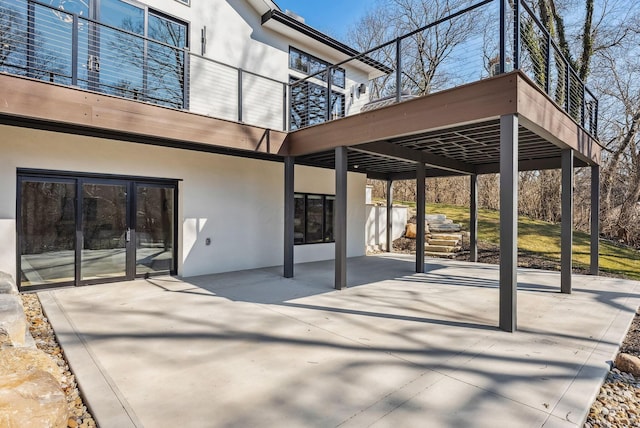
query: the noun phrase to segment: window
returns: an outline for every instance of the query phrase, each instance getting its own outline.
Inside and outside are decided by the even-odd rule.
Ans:
[[[334,242],[333,227],[335,196],[330,195],[310,194],[305,194],[295,193],[294,216],[294,244],[306,244]]]
[[[124,97],[145,100],[158,104],[176,108],[184,108],[184,91],[185,53],[183,49],[188,46],[188,27],[186,23],[145,7],[140,7],[118,0],[100,0],[100,21],[127,32],[121,32],[107,27],[100,28],[100,39],[101,47],[99,51],[100,63],[100,73],[94,78],[99,81],[101,91]],[[151,42],[126,33],[130,32],[160,43]]]
[[[307,75],[313,75],[322,71],[331,66],[331,64],[292,47],[290,47],[290,53],[289,57],[290,61],[289,68],[298,71]],[[345,89],[345,70],[341,68],[334,68],[332,71],[332,85]],[[315,77],[326,82],[326,72],[324,72]]]
[[[290,130],[296,130],[308,126],[325,122],[327,118],[327,88],[310,82],[303,82],[291,87]],[[345,115],[345,98],[344,94],[332,90],[331,95],[331,119],[336,119]],[[290,83],[298,82],[298,78],[290,77]]]

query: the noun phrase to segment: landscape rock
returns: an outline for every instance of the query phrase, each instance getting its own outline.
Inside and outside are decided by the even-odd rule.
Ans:
[[[32,370],[0,376],[0,426],[9,428],[16,427],[41,427],[62,428],[67,427],[68,415],[68,409],[65,395],[58,382],[50,373],[42,370],[32,369]],[[1,353],[8,351],[4,349]]]
[[[14,346],[24,346],[27,330],[26,319],[20,297],[12,294],[0,294],[0,328],[3,328],[9,335]]]
[[[417,225],[413,223],[408,223],[406,227],[405,236],[406,238],[415,239],[417,235]]]
[[[7,333],[6,329],[0,327],[0,350],[1,350],[8,347],[12,347],[14,345],[13,344],[10,337],[8,331]]]
[[[0,294],[9,294],[18,295],[18,291],[14,280],[12,276],[4,272],[0,271]]]
[[[615,362],[615,366],[622,372],[629,373],[635,376],[640,376],[640,358],[629,354],[621,353],[616,356]]]
[[[3,349],[0,353],[0,378],[16,373],[37,370],[49,373],[58,383],[62,383],[62,373],[60,367],[44,352],[38,349],[30,348],[12,347]]]

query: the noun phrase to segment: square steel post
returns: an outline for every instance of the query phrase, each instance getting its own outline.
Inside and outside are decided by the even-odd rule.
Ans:
[[[346,147],[335,147],[335,184],[336,188],[335,203],[334,229],[335,247],[335,289],[344,289],[347,285],[346,274],[347,252],[347,172],[348,156]]]
[[[470,225],[469,229],[470,237],[470,254],[469,258],[471,262],[478,262],[478,188],[478,178],[476,174],[472,174],[470,177]]]
[[[505,115],[500,118],[500,279],[499,328],[510,333],[517,329],[517,218],[518,186],[518,117],[514,115]]]
[[[562,150],[561,158],[562,174],[561,216],[561,293],[570,294],[572,290],[572,256],[573,234],[573,186],[574,176],[573,171],[574,157],[573,150],[569,149]]]
[[[600,200],[600,170],[599,165],[593,165],[591,168],[591,198],[590,235],[590,275],[599,275],[599,222]]]
[[[393,222],[393,180],[387,180],[386,185],[386,193],[387,197],[386,202],[386,252],[393,252],[393,228],[392,230]]]
[[[284,263],[283,276],[286,278],[292,278],[294,275],[294,228],[295,206],[294,179],[295,159],[291,156],[286,156],[284,162]]]
[[[422,163],[418,163],[416,167],[416,206],[417,210],[416,229],[416,273],[425,273],[425,206],[426,202],[425,193],[425,165]]]

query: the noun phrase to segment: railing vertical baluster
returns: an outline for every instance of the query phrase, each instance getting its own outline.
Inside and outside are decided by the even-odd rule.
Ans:
[[[585,119],[586,111],[586,104],[585,106],[586,100],[586,94],[585,87],[584,83],[581,83],[582,90],[581,93],[582,98],[581,109],[581,124],[583,128],[585,127],[585,123],[586,123]]]
[[[31,1],[27,1],[27,50],[26,61],[27,77],[36,77],[32,70],[35,57],[35,4]]]
[[[571,67],[569,62],[565,59],[566,70],[565,75],[565,84],[566,98],[565,102],[566,106],[566,111],[570,116],[571,114],[571,85],[570,81],[571,73]]]
[[[77,86],[78,74],[78,61],[79,39],[79,20],[77,14],[72,14],[72,31],[71,70],[72,75],[71,79],[71,83],[73,86]]]
[[[550,79],[551,67],[550,65],[551,61],[551,55],[552,49],[551,36],[547,33],[547,49],[545,65],[545,92],[550,96],[550,87],[551,89],[550,83],[551,77]]]
[[[402,64],[401,47],[401,43],[402,39],[397,37],[396,42],[396,101],[398,104],[401,100],[402,90]]]
[[[293,99],[292,101],[293,95],[293,88],[292,83],[288,83],[290,84],[285,84],[287,89],[285,90],[288,92],[287,103],[287,109],[285,114],[289,117],[285,118],[285,124],[288,120],[288,127],[285,127],[285,130],[291,131],[292,130],[293,118],[292,112],[293,106],[292,108]]]
[[[243,100],[242,102],[243,96],[242,92],[243,90],[243,72],[242,68],[238,68],[237,85],[237,104],[238,122],[243,122]]]
[[[184,56],[183,65],[183,109],[188,110],[190,103],[190,57],[187,49],[182,50]]]
[[[514,38],[513,61],[513,70],[520,68],[520,14],[520,0],[516,0],[514,4],[514,8],[513,12],[514,14]]]
[[[149,52],[149,43],[147,39],[143,39],[143,61],[142,66],[143,78],[143,82],[142,98],[143,100],[149,95],[148,90],[148,74]]]
[[[332,77],[333,67],[329,67],[326,71],[327,75],[327,81],[326,112],[326,121],[330,121],[332,120],[331,116],[332,110]]]
[[[595,97],[593,100],[594,101],[593,120],[593,129],[590,130],[594,137],[598,138],[598,110],[600,103]]]
[[[287,89],[288,85],[286,83],[282,83],[283,89],[283,123],[282,130],[287,132],[287,120],[288,112]]]
[[[505,73],[506,66],[506,62],[507,42],[508,38],[506,22],[506,9],[507,7],[506,2],[509,0],[499,0],[500,8],[500,34],[499,57],[499,74]]]

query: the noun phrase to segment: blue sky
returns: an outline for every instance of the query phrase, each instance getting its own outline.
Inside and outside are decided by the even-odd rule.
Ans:
[[[274,0],[283,11],[288,9],[304,17],[307,24],[343,42],[349,26],[355,24],[373,2],[370,0]]]

